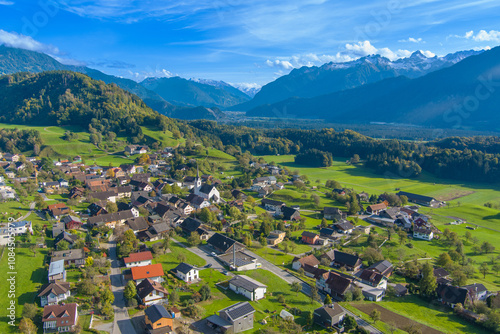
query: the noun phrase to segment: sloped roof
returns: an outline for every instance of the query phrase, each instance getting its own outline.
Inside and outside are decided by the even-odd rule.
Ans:
[[[58,282],[54,283],[48,283],[43,285],[39,291],[38,297],[47,296],[51,293],[56,294],[54,295],[64,294],[68,291],[70,290],[70,283],[68,282]]]
[[[335,256],[334,260],[339,263],[344,264],[348,266],[355,267],[361,260],[358,256],[351,254],[343,252],[337,251],[339,250],[334,250],[334,256]]]
[[[218,312],[221,313],[226,313],[230,319],[234,322],[236,320],[255,312],[255,310],[251,305],[249,302],[242,302],[235,304],[224,309]]]
[[[145,251],[143,252],[135,253],[131,253],[129,256],[124,258],[124,262],[127,263],[139,262],[143,261],[152,260],[153,258],[152,253],[149,251]]]
[[[155,264],[137,267],[132,267],[131,270],[133,280],[138,280],[162,276],[164,275],[164,272],[161,264],[157,263],[159,264]]]
[[[149,319],[152,323],[156,323],[158,321],[163,318],[172,318],[172,315],[167,311],[163,305],[158,305],[156,304],[149,307],[145,310],[145,314]]]
[[[148,296],[151,292],[156,291],[163,292],[165,296],[166,295],[168,294],[168,290],[165,288],[159,283],[148,278],[139,283],[136,288],[137,289],[137,293],[140,299],[142,299]]]
[[[254,291],[258,288],[263,287],[267,287],[266,285],[259,282],[245,275],[236,275],[228,282],[233,285],[244,289],[248,291]]]
[[[149,225],[144,217],[140,216],[142,217],[135,217],[127,220],[126,223],[133,231],[138,231],[145,230],[149,228]]]
[[[371,283],[377,285],[384,279],[384,276],[381,274],[377,272],[368,269],[364,269],[360,275],[360,279]]]
[[[380,273],[383,273],[388,270],[392,268],[393,268],[393,266],[389,261],[385,260],[381,260],[371,265],[368,269],[372,269]]]
[[[189,264],[182,262],[184,263],[181,263],[176,267],[172,270],[175,272],[180,272],[184,274],[186,274],[193,269],[195,269],[197,268]]]
[[[216,248],[217,248],[225,252],[232,246],[236,243],[236,241],[226,236],[219,233],[216,233],[210,237],[207,242],[209,244]]]
[[[58,305],[49,305],[45,306],[43,311],[42,322],[52,321],[56,320],[56,327],[67,326],[71,326],[75,325],[75,322],[77,314],[77,303],[68,303],[70,304]]]
[[[455,304],[460,303],[464,305],[467,299],[469,291],[465,288],[462,288],[444,284],[440,284],[436,290],[437,294],[443,302],[451,304]]]
[[[296,258],[292,261],[294,262],[299,261],[303,267],[306,264],[311,266],[314,267],[318,266],[320,263],[320,261],[312,254],[309,255],[301,258]]]

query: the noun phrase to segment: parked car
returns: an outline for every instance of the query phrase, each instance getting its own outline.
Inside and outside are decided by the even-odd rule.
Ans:
[[[213,253],[212,251],[211,256],[216,257],[217,255],[214,251]]]
[[[206,265],[205,268],[209,268],[212,267],[212,264],[210,263]]]
[[[229,274],[227,270],[223,270],[222,273],[222,274],[227,275]]]

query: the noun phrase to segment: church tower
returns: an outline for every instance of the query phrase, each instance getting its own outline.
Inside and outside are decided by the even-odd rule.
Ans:
[[[199,170],[197,165],[197,175],[194,182],[194,192],[197,196],[199,193],[199,191],[202,185],[202,183],[201,179],[199,175]]]

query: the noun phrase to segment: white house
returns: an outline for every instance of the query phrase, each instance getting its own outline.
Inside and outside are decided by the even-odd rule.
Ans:
[[[421,228],[414,228],[413,233],[413,238],[425,240],[429,241],[433,239],[433,235],[434,235],[431,229]]]
[[[137,295],[143,305],[150,306],[150,305],[168,303],[168,298],[167,300],[168,293],[167,289],[162,286],[161,284],[150,279],[144,279],[141,283],[137,285],[136,289],[137,291]]]
[[[229,288],[236,293],[243,295],[252,301],[259,300],[265,298],[265,294],[267,289],[267,286],[245,275],[237,275],[229,281]]]
[[[196,268],[186,263],[182,263],[172,270],[175,275],[180,279],[188,283],[195,281],[199,279],[199,270]]]
[[[59,281],[65,281],[66,279],[66,272],[64,266],[64,259],[63,259],[56,261],[52,261],[49,266],[48,275],[48,281],[51,283]]]
[[[70,282],[57,282],[55,283],[48,283],[42,286],[38,295],[42,308],[46,305],[53,305],[65,300],[71,295],[70,288]]]
[[[31,221],[16,221],[14,222],[9,222],[8,224],[9,232],[15,234],[15,235],[19,235],[28,233],[33,234],[32,225]]]
[[[217,203],[220,201],[220,194],[216,187],[213,185],[206,184],[202,184],[202,180],[199,176],[199,171],[194,181],[193,195],[194,194],[203,198],[209,201],[211,201]]]
[[[128,268],[142,266],[151,265],[152,263],[152,259],[153,257],[151,252],[149,251],[143,251],[145,252],[134,253],[130,254],[129,257],[124,258],[125,266]]]

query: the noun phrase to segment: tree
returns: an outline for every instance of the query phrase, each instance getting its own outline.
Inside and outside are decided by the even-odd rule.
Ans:
[[[492,244],[487,241],[485,241],[481,244],[480,248],[481,252],[487,254],[492,252],[496,249],[495,248]]]
[[[482,275],[483,273],[483,278],[487,277],[486,276],[489,272],[489,267],[487,263],[486,262],[482,262],[484,263],[481,263],[479,270]]]
[[[24,334],[36,334],[38,330],[37,326],[34,323],[31,319],[27,318],[23,318],[20,322],[19,327],[20,332]]]
[[[332,304],[332,300],[330,296],[330,295],[327,294],[324,300],[324,304],[327,305],[328,305]]]
[[[317,194],[313,194],[312,193],[311,198],[313,201],[315,206],[318,207],[320,203],[320,198]]]
[[[447,267],[451,264],[453,263],[451,258],[449,254],[445,252],[440,254],[436,262],[436,264],[442,267]]]
[[[422,278],[419,283],[420,287],[420,292],[423,296],[430,297],[434,295],[437,287],[437,283],[436,278],[434,274],[432,265],[428,262],[426,262],[423,267],[422,272]]]
[[[292,291],[297,293],[301,291],[302,289],[302,285],[298,282],[293,282],[291,285],[291,289]]]
[[[61,240],[57,245],[57,249],[60,250],[68,250],[69,248],[69,243],[67,241],[63,240]]]
[[[114,311],[112,306],[111,304],[106,302],[102,307],[100,311],[102,315],[103,315],[108,319],[112,319],[114,315]]]
[[[346,315],[346,318],[345,316],[343,324],[344,326],[345,332],[349,332],[351,330],[356,328],[357,327],[357,323],[354,317],[350,316],[351,315]]]
[[[169,303],[173,305],[174,304],[176,304],[179,300],[179,296],[178,292],[175,289],[170,293],[169,298]]]
[[[131,280],[130,279],[127,283],[126,287],[124,289],[124,296],[127,301],[129,301],[135,298],[137,294],[137,290],[135,285],[133,281]]]
[[[278,297],[277,301],[282,304],[285,303],[285,298],[283,294],[280,294]]]
[[[23,307],[22,313],[22,317],[25,318],[33,320],[39,311],[37,306],[35,305],[37,304],[25,303]]]
[[[202,285],[199,291],[199,292],[201,296],[201,300],[204,301],[210,299],[212,295],[211,296],[211,291],[210,287],[206,284],[205,284],[203,285]]]
[[[381,313],[377,309],[373,309],[373,311],[369,314],[371,315],[369,315],[371,319],[374,323],[380,320]]]
[[[195,232],[191,232],[190,236],[187,239],[188,244],[192,247],[198,246],[201,243],[200,236],[198,233],[199,232],[193,231]]]
[[[397,232],[399,239],[399,241],[400,245],[404,244],[406,242],[407,238],[407,233],[405,231],[401,230]]]
[[[361,257],[362,257],[362,259],[368,262],[368,265],[371,265],[379,261],[384,260],[384,257],[380,251],[376,249],[371,247],[367,247]]]
[[[319,298],[318,291],[317,287],[315,286],[311,286],[310,296],[311,304]]]
[[[328,222],[324,217],[321,222],[321,226],[322,228],[326,228],[328,226]]]
[[[118,207],[116,203],[109,201],[108,201],[106,205],[106,211],[108,211],[108,213],[114,213],[118,211]]]
[[[356,287],[353,291],[352,293],[353,297],[352,296],[353,300],[358,301],[363,300],[364,298],[362,291],[362,289],[358,287]]]

